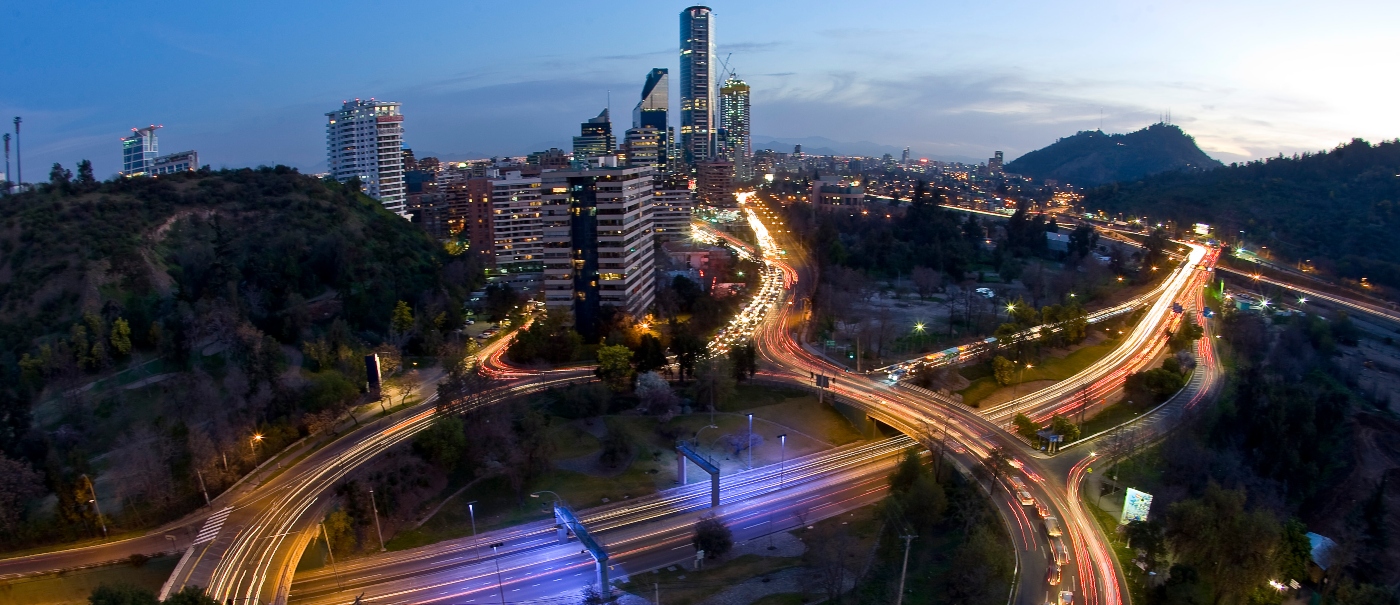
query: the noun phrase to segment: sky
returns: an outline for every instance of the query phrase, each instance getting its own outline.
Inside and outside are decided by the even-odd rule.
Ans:
[[[858,2],[713,1],[718,54],[751,86],[755,142],[813,137],[911,149],[915,157],[977,159],[1001,150],[1011,159],[1081,130],[1132,131],[1156,122],[1166,112],[1211,155],[1226,162],[1331,148],[1356,136],[1373,141],[1400,137],[1399,45],[1400,2],[1063,1],[1057,2]],[[45,180],[49,165],[91,159],[100,177],[120,170],[120,139],[134,127],[159,123],[161,153],[195,149],[213,168],[284,164],[310,172],[325,170],[325,114],[350,98],[371,98],[403,102],[406,144],[418,155],[455,159],[516,155],[553,146],[567,148],[579,125],[611,102],[617,131],[625,130],[649,68],[671,69],[672,123],[677,123],[678,14],[688,3],[645,2],[261,2],[133,2],[6,2],[0,8],[0,116],[21,116],[26,182]]]

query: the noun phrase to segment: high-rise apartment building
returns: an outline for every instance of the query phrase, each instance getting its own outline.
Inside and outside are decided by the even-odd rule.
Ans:
[[[911,151],[909,147],[904,147],[901,158],[901,165],[907,166],[910,164],[911,156]]]
[[[122,139],[123,149],[123,168],[120,175],[129,176],[148,174],[151,166],[158,155],[158,138],[155,131],[162,126],[151,125],[144,128],[132,128],[133,134]]]
[[[609,155],[613,155],[616,150],[616,140],[612,132],[609,114],[609,110],[605,108],[598,116],[581,123],[581,136],[573,137],[573,151],[574,159],[578,160]]]
[[[988,169],[991,174],[1001,174],[1004,170],[1004,155],[1002,151],[995,151],[993,157],[989,159],[987,165]]]
[[[653,226],[657,241],[674,241],[684,239],[689,236],[691,216],[695,205],[695,194],[690,185],[690,180],[682,175],[669,174],[656,180],[654,196]]]
[[[596,338],[602,306],[615,307],[641,318],[655,298],[653,211],[653,169],[649,167],[626,167],[545,172],[541,176],[544,253],[544,286],[547,307],[573,310],[577,330],[587,338]]]
[[[404,179],[404,166],[401,103],[357,99],[344,102],[342,108],[325,114],[328,118],[327,133],[328,169],[330,177],[343,183],[357,177],[365,193],[381,202],[386,209],[406,217],[406,189]]]
[[[714,18],[710,8],[702,6],[691,6],[680,13],[680,143],[682,157],[686,163],[691,165],[709,159],[714,155],[715,112]]]
[[[740,180],[752,180],[752,147],[750,129],[750,88],[748,84],[732,75],[723,84],[720,93],[720,128],[724,136],[724,157],[735,163],[735,176]]]
[[[717,159],[701,162],[696,165],[697,191],[699,200],[714,206],[729,207],[735,205],[734,168],[734,163],[727,160]]]
[[[542,264],[543,257],[543,232],[541,212],[541,177],[524,177],[518,169],[497,174],[488,179],[491,212],[493,263],[496,268],[532,269]]]

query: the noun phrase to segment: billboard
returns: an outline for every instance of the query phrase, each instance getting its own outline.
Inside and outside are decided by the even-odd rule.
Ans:
[[[1126,524],[1133,521],[1147,521],[1149,511],[1153,497],[1151,494],[1128,487],[1125,495],[1120,524]]]
[[[1194,223],[1194,230],[1197,235],[1208,236],[1210,232],[1210,225],[1203,223]]]

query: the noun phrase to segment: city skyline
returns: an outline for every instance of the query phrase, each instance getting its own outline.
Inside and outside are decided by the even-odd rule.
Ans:
[[[792,4],[747,6],[711,3],[718,20],[716,60],[724,58],[754,87],[753,142],[814,137],[912,147],[915,157],[983,158],[1000,148],[1011,158],[1082,130],[1132,131],[1168,113],[1212,155],[1227,162],[1331,147],[1354,136],[1377,140],[1396,137],[1400,120],[1383,107],[1393,83],[1365,75],[1367,64],[1396,55],[1380,35],[1396,7],[1365,2],[1325,8],[1302,5],[1261,12],[1256,4],[1119,7],[1089,3],[1054,9],[1015,4],[957,10],[909,4],[888,5],[874,15],[834,6],[807,12]],[[566,144],[578,124],[616,93],[619,112],[635,103],[637,77],[655,67],[677,69],[675,17],[688,3],[611,5],[584,16],[560,3],[547,10],[506,8],[502,19],[526,9],[542,34],[582,23],[620,34],[576,53],[550,52],[530,40],[511,40],[480,27],[488,13],[473,7],[437,8],[434,19],[410,19],[390,32],[403,44],[394,54],[342,49],[331,41],[371,24],[352,23],[313,7],[277,7],[284,19],[261,20],[259,6],[161,17],[96,5],[75,10],[20,6],[11,12],[17,35],[2,42],[12,85],[0,97],[2,111],[25,117],[25,157],[32,167],[90,159],[104,178],[122,169],[112,143],[138,124],[165,123],[169,148],[196,148],[213,167],[283,163],[314,173],[326,170],[318,117],[330,103],[359,96],[395,99],[414,117],[404,140],[422,156],[473,157],[520,154]],[[135,94],[116,94],[129,74],[110,63],[130,41],[121,36],[138,22],[162,64],[145,75],[157,82]]]

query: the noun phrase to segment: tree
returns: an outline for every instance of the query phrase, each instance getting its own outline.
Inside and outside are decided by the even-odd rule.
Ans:
[[[396,407],[406,405],[418,385],[419,377],[416,369],[391,375],[384,379],[385,395],[381,401],[386,400]]]
[[[663,416],[672,413],[678,405],[678,399],[667,381],[654,371],[640,374],[637,379],[635,393],[640,401],[644,410],[651,415]]]
[[[1169,343],[1172,351],[1178,351],[1189,350],[1196,341],[1203,337],[1204,333],[1203,328],[1195,323],[1194,319],[1191,315],[1186,315],[1183,320],[1177,331],[1170,336]]]
[[[114,351],[121,356],[125,356],[129,354],[132,348],[130,327],[128,323],[125,319],[119,317],[113,320],[109,338],[110,343]]]
[[[640,374],[664,368],[668,365],[665,355],[665,350],[659,338],[648,333],[642,335],[637,349],[634,356],[636,363],[636,371]]]
[[[1016,428],[1017,433],[1029,440],[1034,440],[1038,437],[1037,433],[1041,427],[1030,418],[1024,414],[1018,413],[1013,420],[1013,423]]]
[[[851,552],[855,545],[846,525],[839,525],[824,535],[811,539],[812,544],[810,556],[818,573],[819,581],[827,597],[828,602],[835,603],[841,597],[852,574],[850,567]]]
[[[154,592],[125,583],[99,585],[90,595],[88,599],[90,605],[157,605],[159,602]]]
[[[671,343],[671,349],[676,355],[680,378],[683,383],[688,375],[694,377],[697,361],[700,355],[704,353],[705,345],[703,341],[688,330],[683,329],[674,336]]]
[[[1126,526],[1125,531],[1129,546],[1144,553],[1143,558],[1149,572],[1157,570],[1167,556],[1166,542],[1163,525],[1155,521],[1132,521]]]
[[[440,416],[432,422],[430,426],[414,437],[412,450],[423,459],[447,471],[454,470],[467,448],[463,422],[455,416]]]
[[[1055,414],[1052,418],[1051,428],[1053,433],[1061,435],[1065,443],[1076,441],[1080,435],[1080,430],[1077,424],[1062,415]]]
[[[729,357],[734,376],[737,381],[742,381],[753,376],[757,369],[757,356],[756,349],[752,341],[748,341],[730,350]]]
[[[161,605],[220,605],[218,601],[209,596],[198,586],[187,585],[179,591],[172,594],[163,601]]]
[[[618,423],[607,422],[607,431],[601,442],[600,462],[609,468],[616,468],[631,457],[633,450],[632,440],[625,428]]]
[[[88,188],[97,184],[91,162],[85,158],[78,163],[77,184],[84,188]]]
[[[1077,227],[1070,233],[1069,237],[1068,250],[1071,255],[1078,258],[1084,258],[1090,253],[1097,242],[1098,238],[1097,232],[1092,225],[1086,224]]]
[[[630,385],[633,370],[631,364],[633,352],[625,346],[620,345],[606,345],[599,347],[597,355],[599,364],[596,372],[597,376],[612,389],[618,392],[625,391]]]
[[[1012,467],[1010,463],[1010,454],[1005,447],[999,446],[990,451],[988,457],[984,460],[986,471],[990,474],[992,479],[995,480],[1010,474]]]
[[[1003,386],[1011,385],[1015,379],[1016,364],[1002,356],[998,356],[993,359],[993,371],[994,377],[997,383]]]
[[[397,347],[401,348],[406,343],[415,323],[415,319],[412,310],[406,301],[400,300],[395,304],[390,321],[390,334]]]
[[[1168,509],[1166,537],[1180,560],[1196,568],[1211,589],[1213,602],[1218,605],[1227,601],[1240,599],[1251,590],[1268,580],[1275,569],[1275,553],[1279,543],[1280,529],[1276,520],[1265,510],[1245,510],[1246,494],[1243,490],[1227,490],[1211,481],[1202,497],[1177,502]]]
[[[922,301],[938,291],[942,284],[942,276],[938,271],[922,266],[916,266],[911,273],[911,278]]]
[[[72,177],[72,172],[66,169],[59,163],[54,163],[50,171],[49,180],[52,187],[65,192],[68,190]]]
[[[27,464],[18,460],[10,459],[0,452],[0,529],[7,535],[14,535],[18,530],[27,505],[30,500],[44,493],[41,477]]]
[[[703,551],[707,559],[717,559],[733,548],[733,536],[731,531],[722,521],[719,517],[711,513],[700,518],[695,525],[692,543],[697,552]]]
[[[720,404],[727,400],[734,393],[735,382],[731,365],[727,358],[718,357],[709,359],[701,365],[696,375],[695,394],[697,403],[712,411],[716,410]]]

